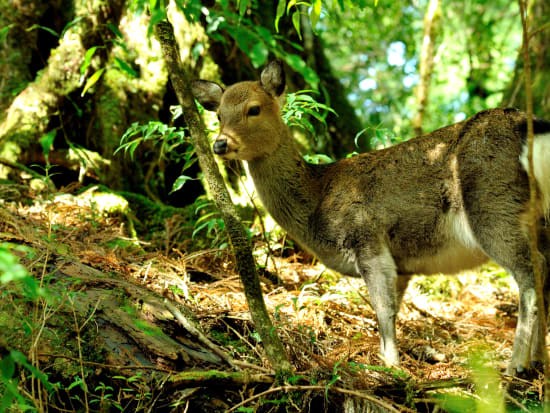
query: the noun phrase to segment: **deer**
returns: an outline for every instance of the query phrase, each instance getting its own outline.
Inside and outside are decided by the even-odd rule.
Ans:
[[[244,161],[262,204],[275,221],[303,247],[311,252],[327,267],[343,274],[364,279],[376,317],[380,339],[380,358],[387,366],[398,367],[400,362],[396,333],[396,319],[405,290],[411,277],[416,274],[452,274],[478,267],[490,259],[512,274],[519,289],[519,310],[511,358],[505,374],[514,375],[529,372],[543,361],[546,350],[538,317],[547,313],[537,307],[535,280],[528,237],[529,199],[526,114],[516,109],[502,108],[484,110],[467,119],[387,148],[371,151],[326,164],[310,164],[305,161],[297,148],[291,132],[281,118],[286,86],[284,66],[281,60],[273,60],[262,70],[259,81],[242,81],[225,88],[214,82],[198,79],[191,83],[191,92],[205,109],[216,112],[220,123],[220,131],[213,144],[213,152],[223,159]],[[550,209],[550,122],[535,118],[533,160],[537,194],[537,227],[545,306],[550,289],[546,266],[550,259],[550,238],[547,225]]]

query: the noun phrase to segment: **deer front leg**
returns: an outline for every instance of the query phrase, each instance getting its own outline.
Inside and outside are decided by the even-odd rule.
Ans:
[[[381,252],[373,256],[363,251],[359,254],[358,265],[358,269],[366,283],[369,293],[371,303],[376,313],[378,323],[380,338],[380,355],[386,365],[391,366],[398,366],[400,362],[397,344],[395,322],[398,311],[398,305],[397,278],[396,267],[393,258],[387,249],[383,248]]]

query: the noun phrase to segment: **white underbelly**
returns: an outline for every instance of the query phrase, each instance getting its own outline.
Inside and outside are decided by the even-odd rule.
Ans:
[[[488,258],[479,248],[469,248],[459,244],[452,245],[454,246],[443,248],[434,254],[417,257],[413,257],[405,259],[398,263],[398,272],[410,274],[422,274],[426,275],[439,273],[448,274],[454,274],[466,270],[475,268],[486,262]]]
[[[464,211],[458,211],[454,212],[449,212],[441,221],[439,228],[439,235],[443,241],[441,247],[434,252],[427,252],[417,257],[407,257],[401,260],[398,264],[398,271],[414,274],[435,274],[439,273],[448,274],[454,274],[458,272],[475,268],[488,261],[488,258],[481,249],[472,231]]]

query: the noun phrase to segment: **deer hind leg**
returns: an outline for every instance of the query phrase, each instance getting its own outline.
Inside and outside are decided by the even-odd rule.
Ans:
[[[546,319],[548,323],[548,307],[550,296],[550,277],[548,271],[548,263],[550,263],[550,227],[547,222],[542,224],[541,227],[538,242],[539,251],[541,252],[540,256],[541,272],[543,280],[543,296]],[[546,331],[541,331],[540,322],[537,326],[533,340],[534,344],[531,349],[531,365],[536,368],[540,367],[547,357],[546,342]]]
[[[535,282],[528,240],[517,219],[512,216],[485,216],[477,215],[485,225],[476,225],[475,219],[472,226],[476,237],[481,247],[487,255],[513,275],[519,290],[519,311],[513,347],[512,357],[507,369],[506,374],[513,375],[528,370],[532,353],[537,353],[535,341],[537,333],[539,312],[537,307]],[[487,226],[486,222],[492,222],[493,226]]]
[[[358,255],[357,267],[367,285],[371,302],[376,314],[377,318],[380,337],[380,356],[388,366],[399,366],[399,356],[397,344],[395,323],[400,303],[400,295],[397,290],[397,276],[396,267],[393,258],[387,249],[382,248],[381,251],[374,255],[368,252],[370,248],[364,248]]]

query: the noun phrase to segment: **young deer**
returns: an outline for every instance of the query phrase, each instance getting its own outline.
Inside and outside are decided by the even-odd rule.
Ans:
[[[284,99],[285,79],[282,63],[274,60],[262,71],[260,81],[239,82],[225,90],[216,83],[200,80],[192,83],[193,94],[207,110],[217,111],[221,130],[213,146],[213,151],[224,159],[236,159],[246,161],[261,201],[274,219],[302,245],[311,251],[327,266],[346,275],[362,277],[366,282],[379,325],[381,356],[387,365],[399,365],[395,321],[408,280],[414,274],[454,273],[479,266],[490,258],[511,273],[519,286],[519,313],[512,357],[507,371],[510,375],[530,368],[530,362],[540,362],[546,348],[540,345],[535,285],[527,235],[529,188],[527,171],[526,115],[511,108],[485,110],[466,120],[386,149],[366,153],[325,165],[307,164],[295,147],[291,133],[279,116]],[[550,258],[550,237],[546,234],[545,220],[550,210],[550,122],[535,120],[534,170],[538,188],[541,259],[547,292],[546,263]]]

